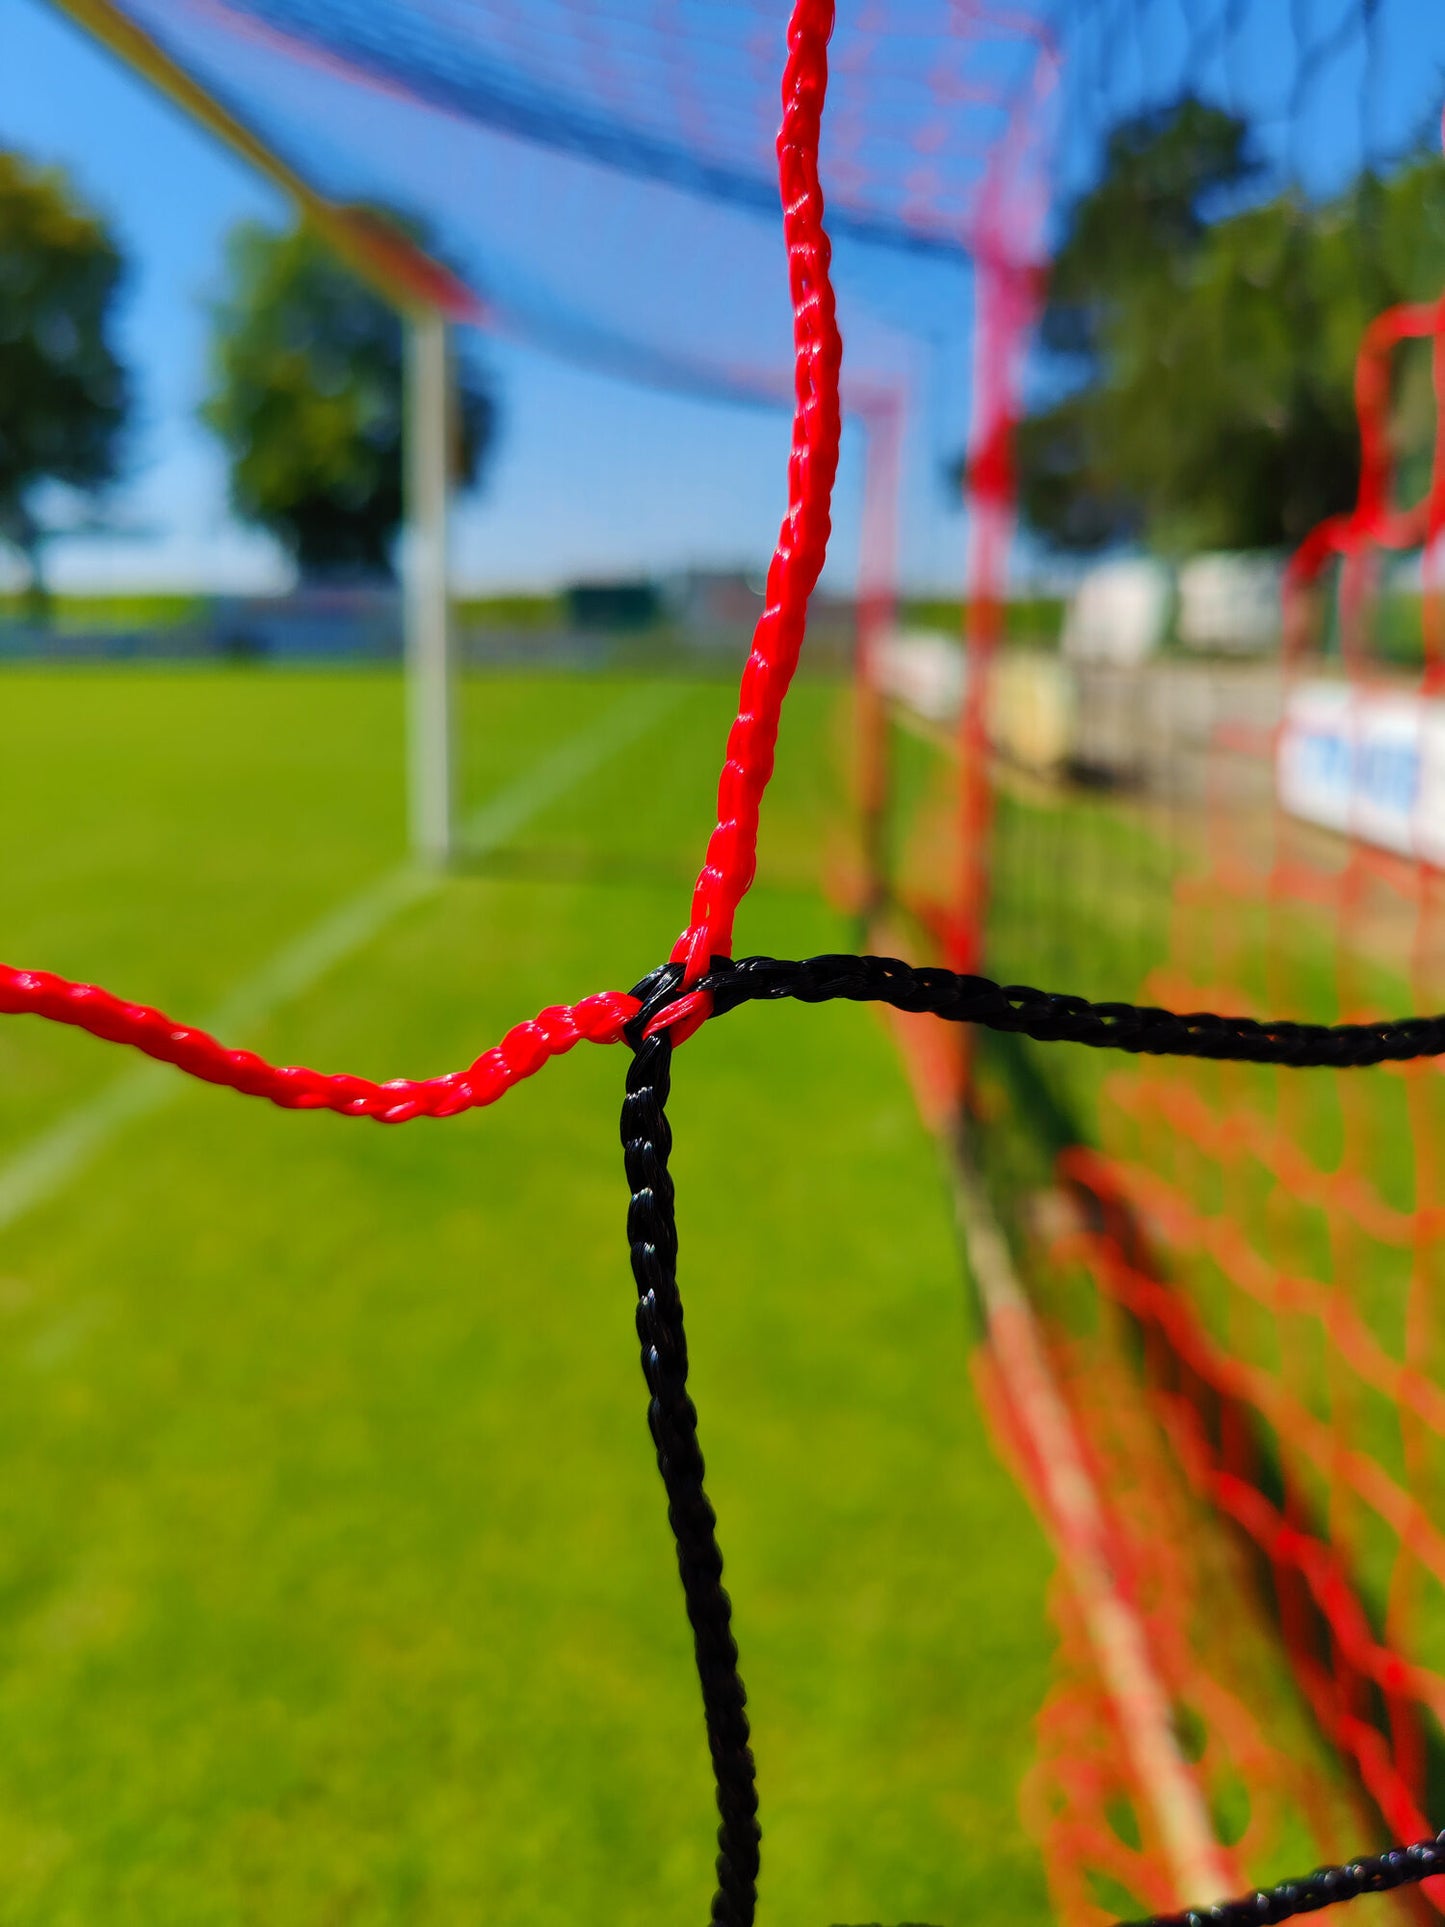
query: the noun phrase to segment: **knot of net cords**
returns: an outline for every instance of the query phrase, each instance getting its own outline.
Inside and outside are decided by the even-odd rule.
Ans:
[[[644,1037],[666,1030],[675,1047],[686,1041],[716,1011],[713,992],[716,986],[726,983],[735,966],[730,957],[713,955],[709,960],[705,984],[686,988],[686,966],[681,962],[671,962],[655,969],[634,990],[632,996],[641,996],[645,987],[644,1008],[624,1026],[624,1035],[635,1050]]]
[[[677,1242],[673,1185],[667,1168],[672,1138],[664,1107],[669,1093],[672,1044],[666,1030],[644,1038],[645,1013],[658,994],[671,994],[682,967],[669,965],[645,978],[635,991],[644,1008],[627,1028],[636,1053],[629,1065],[621,1123],[626,1172],[631,1190],[627,1230],[638,1297],[636,1324],[649,1399],[648,1418],[665,1491],[699,1677],[719,1815],[716,1887],[710,1917],[711,1927],[751,1927],[755,1914],[760,1837],[756,1783],[744,1689],[731,1627],[731,1603],[722,1583],[723,1561],[716,1534],[716,1518],[704,1488],[704,1464],[697,1434],[697,1413],[687,1390],[687,1349],[677,1277]]]
[[[623,1038],[635,1053],[658,1018],[666,1016],[670,1008],[677,1002],[685,967],[679,962],[666,962],[654,968],[635,985],[629,994],[640,1006],[623,1027]]]
[[[1431,1839],[1339,1865],[1321,1868],[1304,1877],[1206,1907],[1153,1917],[1132,1927],[1252,1927],[1282,1921],[1372,1893],[1392,1891],[1445,1873],[1445,1835],[1444,1831]]]
[[[748,1002],[792,999],[811,1004],[837,1000],[880,1002],[909,1013],[924,1013],[1047,1042],[1068,1042],[1132,1052],[1303,1067],[1353,1068],[1445,1054],[1445,1016],[1412,1017],[1367,1024],[1326,1025],[1219,1015],[1211,1012],[1182,1013],[1119,1002],[1099,1002],[930,967],[914,967],[892,957],[825,955],[796,962],[758,956],[719,963],[691,987],[710,995],[715,1016]]]

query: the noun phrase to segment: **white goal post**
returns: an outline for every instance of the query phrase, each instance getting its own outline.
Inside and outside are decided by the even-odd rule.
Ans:
[[[444,864],[453,854],[454,792],[454,674],[448,557],[448,522],[452,436],[452,378],[448,324],[439,311],[419,309],[407,313],[404,415],[405,519],[401,556],[404,623],[409,838],[413,854],[428,864]]]

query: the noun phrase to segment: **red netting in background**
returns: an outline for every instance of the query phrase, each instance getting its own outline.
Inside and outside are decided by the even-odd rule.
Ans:
[[[331,201],[403,213],[485,302],[491,323],[571,360],[653,386],[734,401],[783,401],[791,385],[788,300],[777,273],[776,86],[787,14],[764,0],[640,0],[632,4],[532,0],[124,0],[123,13]],[[974,232],[1001,138],[1037,148],[1050,132],[1035,106],[1039,0],[896,0],[844,9],[830,46],[831,99],[821,147],[836,275],[849,343],[844,405],[939,396],[937,366],[964,358]]]
[[[1211,1528],[1209,1505],[1182,1482],[1160,1435],[1161,1410],[1139,1398],[1137,1382],[1108,1345],[1077,1340],[1055,1348],[1054,1360],[1090,1446],[1090,1469],[1108,1496],[1112,1559],[1141,1623],[1222,1846],[1228,1884],[1235,1889],[1278,1857],[1291,1825],[1304,1827],[1324,1853],[1337,1853],[1368,1824],[1357,1806],[1312,1758],[1297,1712],[1278,1688],[1272,1629],[1253,1601],[1248,1574]],[[1060,1639],[1054,1686],[1037,1722],[1038,1757],[1022,1791],[1026,1819],[1044,1849],[1055,1910],[1070,1927],[1093,1927],[1138,1905],[1163,1910],[1179,1904],[1155,1810],[1128,1767],[1128,1751],[1075,1596],[1060,1574],[1050,1600]],[[1006,1392],[984,1354],[975,1373],[994,1434],[1038,1504],[1038,1471],[1020,1440]]]
[[[1225,1066],[1202,1073],[1174,1066],[1118,1074],[1107,1084],[1102,1155],[1080,1148],[1061,1157],[1060,1176],[1086,1197],[1097,1222],[1073,1241],[1098,1286],[1142,1333],[1147,1374],[1178,1459],[1196,1490],[1244,1530],[1268,1566],[1289,1658],[1321,1727],[1356,1770],[1392,1830],[1425,1825],[1445,1703],[1444,1319],[1439,1308],[1445,1272],[1445,1113],[1438,1066],[1418,1063],[1366,1082],[1323,1073],[1298,1078]],[[1441,874],[1433,865],[1301,823],[1281,809],[1242,811],[1227,785],[1213,814],[1206,867],[1177,888],[1171,960],[1149,975],[1145,994],[1178,1004],[1305,1013],[1322,993],[1299,968],[1300,955],[1329,958],[1339,1021],[1371,1020],[1394,989],[1424,1010],[1445,991]],[[1311,537],[1291,567],[1296,678],[1308,672],[1306,616],[1297,606],[1331,552],[1345,557],[1340,594],[1352,685],[1370,688],[1368,580],[1373,548],[1414,546],[1440,531],[1439,436],[1428,497],[1407,512],[1397,509],[1389,471],[1384,350],[1412,334],[1440,339],[1438,308],[1386,315],[1365,342],[1358,388],[1365,459],[1359,508]],[[1220,754],[1248,752],[1235,731]]]
[[[1359,1826],[1362,1798],[1395,1838],[1431,1825],[1445,1781],[1445,1315],[1445,1138],[1439,1069],[1415,1064],[1373,1078],[1146,1062],[1110,1076],[1097,1103],[1024,1046],[1029,1095],[936,1043],[923,1074],[936,1116],[954,1100],[972,1113],[997,1204],[1036,1300],[1053,1366],[1105,1502],[1119,1592],[1138,1611],[1156,1673],[1197,1742],[1189,1765],[1234,1859],[1257,1879],[1301,1818],[1324,1851]],[[980,262],[975,408],[964,476],[971,506],[969,658],[951,749],[938,716],[904,715],[904,736],[889,733],[883,696],[863,690],[870,770],[923,744],[932,774],[868,900],[892,908],[891,939],[966,970],[1191,1008],[1352,1022],[1445,1003],[1440,860],[1383,851],[1348,823],[1333,831],[1297,821],[1274,803],[1273,763],[1292,686],[1320,673],[1319,629],[1329,616],[1328,676],[1365,688],[1434,694],[1441,674],[1440,535],[1445,522],[1445,444],[1438,433],[1419,500],[1398,500],[1395,355],[1412,340],[1430,350],[1437,402],[1445,386],[1442,302],[1411,302],[1380,316],[1362,342],[1357,388],[1362,455],[1359,503],[1312,534],[1286,572],[1285,669],[1261,699],[1221,687],[1198,793],[1181,784],[1160,804],[1129,787],[1102,802],[1053,773],[1047,793],[1000,738],[995,693],[1015,489],[1010,430],[1039,394],[1024,351],[1048,275],[995,276]],[[1266,159],[1257,195],[1337,196],[1352,181],[1367,253],[1367,181],[1437,137],[1445,73],[1434,10],[1370,5],[1163,7],[1062,7],[1055,212],[1091,184],[1089,136],[1190,91],[1242,113]],[[1073,1595],[1060,1591],[1061,1676],[1040,1724],[1041,1759],[1028,1794],[1062,1914],[1080,1922],[1181,1898]],[[1381,679],[1371,640],[1384,553],[1415,552],[1421,572],[1425,670]],[[1079,981],[1070,966],[1141,888],[1172,899],[1165,948],[1131,973]],[[1144,677],[1118,673],[1112,701],[1144,763],[1174,750]],[[1050,1509],[1007,1390],[984,1371],[996,1433],[1047,1522]],[[1051,1186],[1019,1189],[1009,1137],[1063,1135]],[[1136,879],[1119,823],[1170,849],[1155,879]],[[1404,98],[1412,35],[1419,86],[1412,139],[1385,124]],[[1264,1684],[1281,1647],[1299,1698]],[[1052,1200],[1046,1236],[1031,1212]]]

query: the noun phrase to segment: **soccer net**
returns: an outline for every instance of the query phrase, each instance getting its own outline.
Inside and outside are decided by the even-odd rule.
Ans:
[[[873,760],[892,769],[886,878],[871,893],[915,944],[988,975],[1191,1009],[1350,1023],[1441,1002],[1438,797],[1440,389],[1445,173],[1438,155],[1443,23],[1405,6],[1063,9],[1051,261],[1034,292],[1032,354],[994,345],[1013,459],[1002,474],[984,425],[963,469],[986,518],[1017,510],[1026,535],[1080,559],[999,606],[994,558],[974,538],[972,643],[962,676],[929,637],[902,637],[883,655]],[[1375,1075],[1146,1061],[1138,1068],[995,1037],[939,1065],[936,1041],[914,1040],[920,1078],[966,1112],[969,1146],[1039,1326],[1084,1473],[1103,1497],[1099,1530],[1213,1841],[1235,1880],[1297,1850],[1301,1821],[1328,1843],[1372,1811],[1395,1838],[1422,1832],[1438,1798],[1442,1696],[1440,1081],[1425,1062]],[[1064,1661],[1031,1794],[1062,1913],[1082,1921],[1126,1894],[1165,1905],[1180,1862],[1178,1822],[1130,1764],[1129,1709],[1074,1590],[1060,1600]],[[993,1363],[987,1381],[998,1431],[1058,1536],[1063,1531],[1017,1385]]]
[[[383,1084],[274,1066],[88,987],[9,970],[0,1007],[65,1020],[271,1102],[398,1122],[485,1105],[583,1040],[631,1048],[623,1126],[648,1407],[695,1643],[721,1820],[715,1922],[751,1922],[760,1861],[748,1718],[687,1380],[666,1112],[673,1058],[696,1028],[751,1000],[871,1000],[897,1013],[901,1045],[945,1145],[988,1338],[977,1376],[999,1440],[1061,1549],[1059,1673],[1027,1798],[1066,1919],[1203,1904],[1313,1861],[1430,1833],[1445,1688],[1439,1079],[1442,1023],[1395,1020],[1445,1006],[1438,926],[1434,566],[1445,499],[1434,412],[1445,252],[1445,17],[1421,0],[921,0],[886,8],[798,0],[786,29],[772,6],[717,0],[646,6],[314,0],[128,0],[123,14],[337,205],[382,206],[420,223],[496,324],[561,353],[687,393],[793,409],[786,513],[756,623],[691,916],[672,956],[634,986],[545,1011],[452,1077]],[[750,884],[782,711],[825,553],[845,419],[861,427],[856,730],[861,833],[848,891],[875,956],[734,962],[733,922]],[[959,634],[901,614],[902,488],[950,466],[969,511]],[[1273,1919],[1374,1891],[1432,1895],[1445,1848],[1427,1841],[1215,1908],[1218,1921]],[[968,364],[967,411],[949,421],[947,371]],[[509,194],[457,196],[456,180],[509,181]]]

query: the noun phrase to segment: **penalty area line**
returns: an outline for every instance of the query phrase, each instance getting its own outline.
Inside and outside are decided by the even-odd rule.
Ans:
[[[366,946],[401,913],[437,891],[447,874],[404,864],[380,877],[286,944],[206,1017],[200,1027],[228,1041],[254,1028],[286,1004],[307,992],[336,966]],[[185,1089],[190,1081],[157,1064],[142,1064],[65,1114],[0,1165],[0,1230],[5,1230],[62,1191],[125,1126],[162,1109]],[[485,802],[463,822],[460,841],[462,854],[475,857],[494,850],[651,729],[677,706],[683,691],[663,686],[644,696],[629,694]]]
[[[1216,1835],[1205,1797],[1179,1746],[1167,1691],[1155,1666],[1147,1630],[1113,1569],[1104,1501],[1091,1475],[1069,1406],[1055,1378],[1046,1345],[978,1171],[960,1132],[948,1157],[959,1233],[984,1312],[991,1350],[1036,1472],[1047,1525],[1080,1609],[1092,1652],[1130,1763],[1137,1791],[1153,1810],[1179,1905],[1203,1906],[1230,1895],[1238,1882]]]

